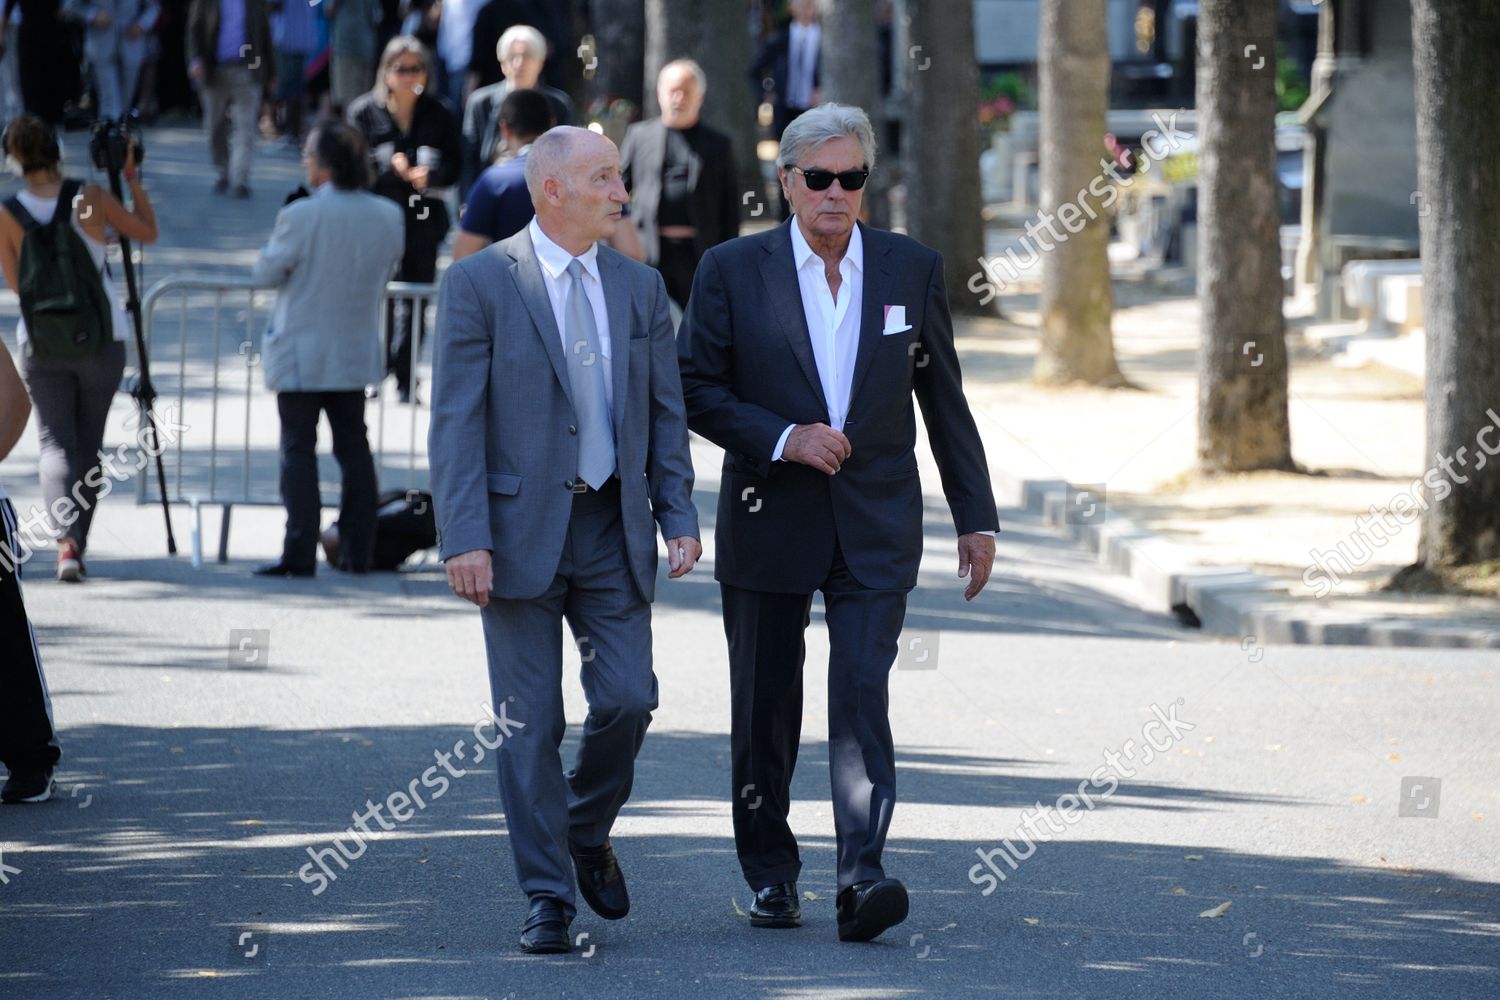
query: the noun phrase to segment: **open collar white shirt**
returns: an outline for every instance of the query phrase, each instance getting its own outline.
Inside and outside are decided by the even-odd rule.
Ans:
[[[570,253],[547,236],[534,216],[528,226],[535,253],[538,259],[565,355],[572,351],[566,321],[567,298],[573,279],[566,271],[573,258]],[[578,259],[584,267],[583,285],[586,297],[593,311],[599,342],[607,399],[613,413],[612,352],[609,321],[598,264],[598,245],[596,241]]]
[[[815,361],[828,410],[830,426],[842,432],[848,414],[861,325],[864,261],[862,237],[857,224],[853,229],[844,255],[839,262],[840,285],[836,299],[826,279],[823,260],[809,246],[794,215],[789,223],[792,249],[803,309]],[[781,460],[790,425],[778,441],[772,460]]]

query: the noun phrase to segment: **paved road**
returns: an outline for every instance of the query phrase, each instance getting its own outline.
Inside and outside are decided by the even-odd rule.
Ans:
[[[1500,990],[1496,709],[1500,661],[1493,652],[1281,648],[1212,643],[1137,607],[1129,590],[1017,511],[1004,511],[998,575],[979,602],[962,603],[941,500],[929,495],[927,560],[908,624],[906,659],[890,680],[901,789],[886,863],[914,892],[911,920],[870,946],[836,942],[821,617],[810,630],[804,745],[792,819],[803,845],[806,927],[784,933],[749,929],[730,836],[726,659],[710,565],[662,588],[654,617],[661,706],[641,754],[636,791],[615,832],[635,911],[621,923],[580,915],[574,955],[526,959],[513,946],[522,913],[490,761],[472,762],[488,699],[477,614],[448,595],[436,567],[361,580],[258,581],[247,569],[275,552],[280,516],[271,509],[235,513],[231,562],[199,569],[161,555],[160,515],[121,491],[102,505],[88,586],[63,588],[38,575],[29,586],[65,748],[58,801],[0,812],[0,995],[8,997],[958,997],[1494,997]],[[273,183],[249,206],[211,200],[186,140],[167,134],[155,143],[161,174],[181,178],[162,214],[177,260],[239,260],[269,224]],[[416,783],[426,801],[361,850],[346,833],[352,815]],[[318,893],[297,872],[339,835],[356,858]],[[22,510],[35,500],[33,437],[2,471]],[[1036,803],[1063,808],[1033,854],[1019,832]],[[420,778],[462,739],[466,757],[441,793]],[[698,445],[699,506],[711,524],[716,454]],[[1005,838],[1018,854],[1016,869],[991,852],[1004,883],[975,866]],[[568,683],[569,717],[581,719],[581,694]],[[275,177],[291,177],[292,157],[280,157]],[[1147,739],[1166,749],[1146,762]]]

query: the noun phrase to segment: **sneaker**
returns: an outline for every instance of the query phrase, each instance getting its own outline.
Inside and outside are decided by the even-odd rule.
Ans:
[[[74,583],[81,582],[83,575],[83,569],[78,545],[73,539],[65,538],[59,542],[56,576],[58,581]]]
[[[213,188],[214,193],[219,194],[223,194],[227,192],[229,188],[228,178],[224,177],[219,177],[216,181]]]
[[[252,193],[247,185],[242,184],[236,186],[232,193],[234,198],[243,200],[247,200],[252,197]]]
[[[8,804],[37,803],[45,801],[51,797],[54,789],[54,783],[51,768],[43,771],[12,771],[0,791],[0,801]]]

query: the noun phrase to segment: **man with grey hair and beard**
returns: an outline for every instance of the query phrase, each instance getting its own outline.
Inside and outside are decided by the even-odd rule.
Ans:
[[[749,916],[752,927],[796,927],[801,920],[796,881],[802,864],[789,822],[790,787],[800,739],[804,642],[814,591],[822,591],[830,646],[828,671],[829,757],[836,849],[838,934],[842,941],[868,941],[907,917],[908,899],[903,883],[887,876],[880,861],[895,802],[895,760],[886,684],[923,551],[923,495],[918,475],[914,398],[920,406],[957,534],[958,576],[969,578],[963,597],[972,601],[989,580],[998,520],[981,439],[964,397],[940,255],[912,239],[857,223],[863,186],[876,160],[869,118],[859,108],[825,103],[795,118],[784,133],[777,163],[780,184],[795,214],[775,230],[728,241],[708,251],[698,269],[677,341],[690,428],[725,449],[716,527],[716,579],[720,582],[730,665],[733,822],[740,867],[755,896]]]
[[[537,215],[521,232],[453,263],[444,276],[439,295],[429,451],[440,551],[453,592],[480,607],[494,704],[505,704],[513,729],[495,755],[517,877],[530,905],[519,944],[528,953],[568,952],[575,890],[606,920],[626,916],[630,901],[608,834],[632,787],[633,765],[657,701],[650,616],[657,571],[656,530],[666,542],[671,579],[688,573],[702,552],[691,494],[693,475],[667,295],[659,273],[599,243],[616,230],[626,198],[615,144],[583,128],[561,127],[546,131],[530,148],[524,174]],[[564,774],[559,751],[565,728],[561,687],[561,622],[568,621],[583,660],[581,678],[588,707],[573,769]]]

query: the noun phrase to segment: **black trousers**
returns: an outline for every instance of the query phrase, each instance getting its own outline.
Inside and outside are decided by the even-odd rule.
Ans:
[[[796,841],[788,823],[791,784],[799,746],[803,699],[804,631],[810,619],[812,595],[758,592],[721,584],[731,677],[732,812],[737,852],[744,875],[752,890],[797,879],[801,865]],[[830,644],[828,677],[829,759],[837,849],[838,888],[885,876],[880,861],[895,802],[895,757],[888,717],[887,677],[897,653],[908,591],[866,589],[852,576],[836,546],[832,567],[822,587]]]
[[[692,239],[661,238],[657,268],[662,275],[668,296],[681,308],[685,310],[699,258],[696,247],[696,241]]]
[[[10,772],[47,770],[53,767],[60,757],[60,749],[52,723],[50,702],[41,665],[34,631],[25,609],[21,588],[19,562],[26,557],[20,542],[15,510],[9,499],[0,499],[0,533],[5,543],[0,552],[0,760]]]
[[[365,397],[362,390],[327,392],[281,392],[277,397],[281,426],[281,494],[288,514],[282,561],[289,567],[315,569],[322,506],[316,454],[319,412],[326,412],[332,432],[334,455],[341,469],[342,489],[339,519],[340,568],[358,572],[368,571],[372,563],[378,491],[375,468],[367,439],[364,419]]]

